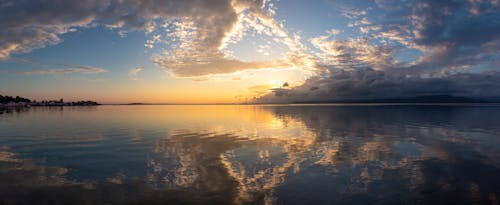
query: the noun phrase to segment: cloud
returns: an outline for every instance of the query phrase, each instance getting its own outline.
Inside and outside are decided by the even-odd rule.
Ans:
[[[437,78],[409,77],[403,77],[395,75],[382,71],[378,71],[371,69],[357,69],[348,71],[342,70],[335,73],[327,77],[321,77],[317,76],[309,79],[302,85],[285,91],[281,90],[277,90],[256,100],[256,102],[263,103],[277,102],[286,103],[305,101],[332,101],[341,100],[378,99],[404,97],[410,97],[428,95],[448,95],[478,97],[495,97],[500,96],[500,72],[474,73],[460,73]]]
[[[267,84],[264,84],[260,85],[256,85],[249,87],[248,86],[248,90],[255,94],[259,96],[270,92],[275,85]]]
[[[360,38],[345,40],[329,40],[330,36],[321,36],[310,39],[311,44],[323,52],[318,55],[317,63],[323,65],[327,65],[334,69],[351,69],[368,66],[378,70],[386,69],[392,67],[394,63],[393,56],[395,50],[390,47],[371,45],[368,39]]]
[[[128,74],[131,79],[135,80],[139,79],[137,77],[138,73],[142,71],[143,69],[144,71],[144,67],[140,66],[138,67],[136,67],[130,70]]]
[[[143,1],[129,0],[92,0],[70,1],[30,0],[7,0],[0,3],[0,60],[5,60],[17,53],[26,53],[35,49],[61,43],[61,35],[90,27],[103,26],[123,34],[132,31],[144,31],[150,38],[145,42],[145,46],[159,51],[152,56],[151,60],[174,76],[183,77],[199,77],[236,72],[249,69],[278,68],[295,67],[316,73],[303,85],[287,89],[283,97],[300,95],[314,96],[317,91],[341,93],[324,97],[352,97],[373,89],[376,94],[381,86],[403,87],[420,85],[422,89],[435,90],[432,86],[451,83],[458,76],[470,75],[477,80],[496,74],[470,74],[469,68],[476,66],[497,67],[500,57],[500,6],[499,1],[411,0],[402,2],[397,0],[374,0],[372,5],[363,10],[350,8],[354,3],[344,3],[338,7],[340,15],[346,18],[349,29],[341,31],[337,28],[328,29],[325,35],[316,36],[308,39],[310,44],[304,44],[299,33],[292,33],[287,30],[284,23],[275,19],[276,9],[272,2],[261,0],[215,0],[211,1],[193,0],[147,0]],[[245,37],[260,35],[285,48],[284,58],[259,61],[245,61],[232,56],[229,51],[230,45],[242,41]],[[70,68],[35,71],[31,73],[71,73],[76,71]],[[469,95],[471,90],[458,83],[448,87],[455,89],[465,89]],[[403,91],[413,93],[416,88],[392,93],[403,95]],[[402,53],[412,53],[412,57],[402,58]],[[368,81],[364,78],[374,79],[376,84]],[[88,73],[79,69],[75,72]],[[430,82],[441,83],[426,85]],[[467,85],[474,87],[476,83]]]
[[[79,66],[77,67],[70,68],[52,69],[43,69],[21,72],[21,74],[28,75],[39,75],[58,74],[67,74],[76,73],[91,74],[95,74],[107,72],[107,70],[100,68],[84,66]]]
[[[74,31],[74,28],[87,27],[98,15],[99,9],[106,6],[106,2],[97,0],[84,0],[76,2],[70,1],[58,1],[56,2],[48,0],[21,0],[10,1],[8,0],[0,2],[0,27],[3,27],[0,31],[0,60],[8,59],[12,53],[25,53],[29,52],[33,49],[45,47],[47,45],[53,45],[61,42],[60,35]]]
[[[441,1],[423,0],[412,0],[403,2],[395,0],[376,0],[375,3],[380,7],[377,9],[361,11],[344,9],[343,13],[351,20],[351,25],[359,29],[363,37],[368,39],[371,45],[387,46],[400,52],[413,49],[421,52],[417,61],[411,62],[411,65],[398,65],[392,67],[399,67],[414,75],[425,73],[440,72],[446,70],[452,70],[458,67],[468,67],[478,64],[487,63],[493,58],[498,58],[498,51],[500,47],[500,38],[497,34],[500,30],[500,8],[495,1],[463,1],[445,0]],[[371,25],[364,25],[360,22],[366,20],[370,21]],[[380,17],[374,18],[380,13],[384,13]]]
[[[332,32],[309,39],[312,46],[319,51],[310,56],[316,75],[308,79],[303,85],[294,87],[284,93],[280,90],[263,96],[255,101],[262,102],[325,101],[329,100],[407,97],[421,95],[444,94],[466,96],[496,97],[500,95],[500,75],[497,71],[471,70],[474,66],[496,68],[500,53],[500,35],[500,6],[494,1],[448,1],[414,0],[403,3],[395,0],[377,0],[378,9],[358,10],[342,8],[342,14],[350,21],[349,25],[360,30],[359,36],[352,35],[346,38],[339,38]],[[382,17],[374,18],[370,12],[385,13]],[[401,54],[412,54],[414,58],[401,58]]]
[[[291,65],[283,61],[258,61],[248,62],[222,57],[222,54],[218,53],[212,55],[203,53],[193,54],[181,54],[177,53],[169,56],[157,56],[153,58],[153,62],[168,69],[168,71],[176,76],[183,77],[189,77],[214,74],[232,73],[237,71],[249,69],[272,68],[281,68],[290,67]],[[182,53],[185,51],[180,51],[178,52]]]
[[[226,50],[228,45],[238,42],[246,35],[251,32],[254,35],[265,35],[270,37],[274,41],[284,45],[291,51],[295,51],[305,49],[296,38],[288,33],[282,24],[278,23],[273,17],[272,6],[268,6],[271,10],[264,11],[265,1],[232,1],[232,7],[228,8],[232,12],[225,17],[223,22],[222,20],[211,22],[199,21],[191,17],[182,19],[171,24],[171,33],[163,34],[172,38],[169,45],[172,46],[161,54],[156,55],[151,59],[158,65],[168,70],[171,74],[181,77],[189,77],[214,74],[232,73],[237,71],[249,69],[272,68],[281,68],[292,67],[293,63],[286,59],[263,61],[243,61],[233,57]],[[222,15],[218,13],[210,13],[218,18]],[[216,17],[205,17],[204,18],[211,19]],[[221,28],[217,30],[211,31],[214,28]]]
[[[0,60],[6,60],[14,53],[27,53],[34,49],[57,44],[61,42],[61,35],[90,27],[101,26],[117,30],[120,35],[130,31],[141,30],[152,37],[145,42],[145,46],[151,48],[158,48],[164,51],[154,55],[152,60],[160,66],[168,70],[171,74],[183,77],[222,73],[230,73],[239,70],[261,68],[272,66],[277,67],[285,67],[289,65],[282,60],[259,62],[247,62],[228,57],[223,49],[230,44],[237,42],[250,30],[273,37],[277,42],[281,42],[293,49],[298,49],[297,41],[284,29],[283,25],[275,21],[273,17],[275,11],[273,5],[263,0],[215,0],[211,1],[189,0],[182,1],[172,0],[149,0],[145,1],[125,0],[109,0],[105,1],[93,0],[74,1],[24,0],[7,0],[0,3],[0,36]]]

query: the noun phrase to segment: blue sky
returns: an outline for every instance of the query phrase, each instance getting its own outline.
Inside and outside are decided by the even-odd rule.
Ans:
[[[294,0],[266,1],[234,0],[140,1],[92,0],[55,2],[48,0],[9,0],[0,2],[0,23],[3,29],[0,33],[0,95],[18,95],[36,99],[92,99],[104,102],[209,103],[258,101],[263,102],[288,102],[312,100],[365,99],[440,94],[480,97],[497,97],[500,93],[498,67],[500,63],[500,36],[500,4],[498,0],[442,1],[420,0],[384,0],[362,1],[326,0],[304,1]]]

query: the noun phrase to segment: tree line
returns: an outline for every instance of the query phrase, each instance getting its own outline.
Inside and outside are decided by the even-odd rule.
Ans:
[[[8,96],[4,96],[0,95],[0,103],[5,104],[11,102],[18,103],[22,102],[26,103],[30,103],[32,101],[29,99],[17,96],[16,97]]]

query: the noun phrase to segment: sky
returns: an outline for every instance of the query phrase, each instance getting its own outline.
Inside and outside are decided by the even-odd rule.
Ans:
[[[0,0],[0,95],[17,95],[37,100],[59,99],[72,100],[93,100],[103,103],[235,103],[287,103],[301,101],[319,101],[408,97],[426,95],[450,95],[472,97],[500,97],[500,0],[372,0],[360,1],[338,0],[145,0],[85,0],[73,1],[51,0]]]

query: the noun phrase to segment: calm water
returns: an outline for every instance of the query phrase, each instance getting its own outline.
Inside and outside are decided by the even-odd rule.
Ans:
[[[23,111],[3,112],[0,116],[0,204],[500,204],[500,106],[422,106],[395,105],[361,106],[332,106],[114,106],[47,108],[33,108]]]

